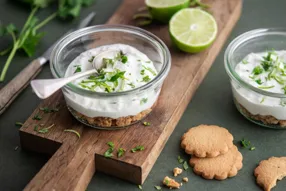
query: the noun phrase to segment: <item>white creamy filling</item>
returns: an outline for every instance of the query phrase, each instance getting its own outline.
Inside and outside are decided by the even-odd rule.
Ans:
[[[117,50],[122,52],[116,56],[112,53],[104,55],[105,66],[101,71],[99,77],[89,76],[74,81],[73,84],[81,88],[97,92],[106,92],[107,95],[110,92],[117,92],[130,90],[142,86],[155,78],[158,73],[152,61],[143,53],[131,46],[122,44],[115,44],[98,47],[84,52],[72,61],[67,70],[65,76],[70,76],[75,73],[89,70],[93,68],[92,61],[95,56],[107,50]],[[105,97],[93,97],[83,96],[67,90],[64,91],[65,98],[68,105],[77,111],[89,117],[110,117],[115,119],[121,117],[134,116],[143,111],[152,107],[156,101],[160,93],[160,89],[154,90],[153,88],[142,93],[121,96]]]
[[[286,94],[286,90],[286,70],[286,51],[271,51],[273,52],[252,53],[247,56],[236,66],[235,71],[244,81],[253,86],[269,92]],[[286,120],[286,100],[278,98],[269,97],[262,95],[250,90],[240,87],[233,82],[232,83],[232,87],[234,96],[239,103],[248,110],[251,114],[256,115],[270,115],[280,120]]]

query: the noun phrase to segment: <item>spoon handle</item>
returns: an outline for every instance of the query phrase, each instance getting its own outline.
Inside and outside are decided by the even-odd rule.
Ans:
[[[83,72],[79,73],[78,73],[69,77],[56,79],[37,80],[32,80],[31,82],[31,86],[38,97],[42,99],[46,99],[58,90],[67,84],[75,80],[85,76],[97,73],[97,70],[94,69]]]

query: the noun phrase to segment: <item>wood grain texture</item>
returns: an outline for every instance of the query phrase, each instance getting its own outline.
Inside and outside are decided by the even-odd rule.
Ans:
[[[151,122],[152,125],[147,127],[138,123],[127,129],[115,131],[105,131],[93,129],[82,125],[73,118],[66,107],[62,93],[58,92],[50,98],[45,100],[35,111],[20,130],[20,135],[22,147],[28,149],[44,153],[55,154],[27,186],[24,190],[84,190],[96,169],[97,170],[132,182],[138,184],[142,184],[145,180],[168,139],[172,133],[189,102],[191,98],[207,73],[213,62],[238,19],[240,15],[241,7],[241,0],[209,0],[204,2],[208,3],[212,6],[211,10],[217,21],[219,29],[218,37],[213,45],[208,50],[198,54],[188,54],[178,51],[171,43],[168,32],[168,26],[164,25],[149,26],[145,28],[158,36],[166,43],[170,50],[172,55],[172,65],[170,73],[164,84],[156,107],[151,114],[147,117],[146,121]],[[144,0],[125,0],[120,7],[107,23],[110,24],[127,24],[134,25],[132,17],[139,7],[143,6]],[[110,159],[103,157],[104,152],[108,149],[107,142],[112,140],[116,145],[114,155],[120,146],[127,149],[126,154],[120,158],[114,157]],[[47,134],[39,134],[34,131],[34,126],[38,124],[55,125]],[[60,111],[56,113],[45,114],[38,109],[41,107],[59,107]],[[131,153],[130,149],[138,145],[144,145],[146,150],[139,152]],[[81,138],[78,140],[75,134],[64,132],[66,128],[71,128],[81,133]],[[36,114],[40,114],[44,118],[40,121],[36,121],[31,118]]]
[[[40,60],[34,60],[15,77],[5,86],[0,90],[0,115],[6,110],[13,101],[22,91],[24,89],[28,86],[30,81],[36,77],[37,75],[41,70],[41,65],[39,61]]]

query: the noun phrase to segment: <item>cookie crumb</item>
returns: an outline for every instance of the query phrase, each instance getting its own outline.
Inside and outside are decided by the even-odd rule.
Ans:
[[[173,172],[175,177],[179,175],[183,172],[183,170],[177,167],[173,169]]]
[[[184,182],[188,182],[188,179],[189,178],[185,177],[182,179]]]
[[[180,188],[180,184],[173,179],[172,179],[167,176],[166,176],[163,181],[163,184],[170,188],[170,189],[174,188],[179,189]]]

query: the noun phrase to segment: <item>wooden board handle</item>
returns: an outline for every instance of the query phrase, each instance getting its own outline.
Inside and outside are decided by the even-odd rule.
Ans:
[[[56,152],[52,157],[30,182],[25,188],[24,191],[84,191],[87,187],[91,179],[95,172],[95,155],[88,151],[84,149],[71,145],[63,144]]]
[[[5,86],[0,90],[0,115],[3,113],[12,102],[21,92],[25,87],[27,87],[30,81],[31,80],[36,77],[36,76],[41,70],[41,65],[39,60],[37,59],[32,62],[25,68],[15,77]]]

